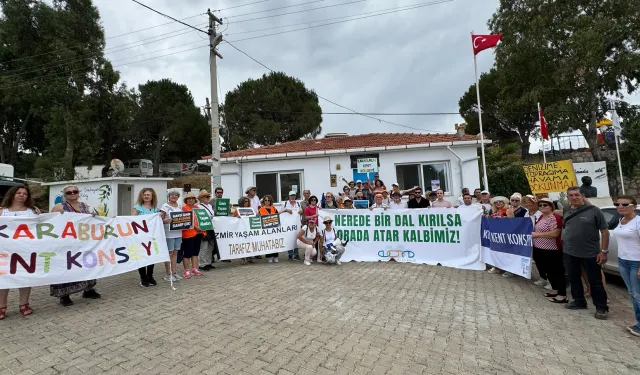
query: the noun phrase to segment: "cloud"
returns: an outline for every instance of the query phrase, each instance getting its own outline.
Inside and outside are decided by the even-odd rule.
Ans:
[[[241,41],[246,38],[338,21],[312,22],[319,20],[355,15],[402,6],[427,3],[427,0],[378,1],[374,0],[280,16],[275,15],[348,2],[350,0],[329,0],[268,12],[260,11],[308,2],[304,0],[268,1],[215,13],[221,17],[228,17],[221,29],[236,46],[274,70],[281,71],[300,79],[322,96],[359,112],[457,112],[459,98],[474,81],[473,63],[469,32],[487,32],[486,22],[497,7],[497,0],[484,1],[460,0],[374,17],[277,35]],[[135,31],[171,21],[133,2],[126,1],[96,0],[107,38],[107,56],[113,60],[158,51],[145,56],[113,62],[129,85],[138,85],[152,79],[170,78],[189,87],[198,105],[204,105],[205,98],[211,96],[208,59],[207,36],[194,31],[183,35],[158,35],[177,30],[176,34],[190,29],[177,23],[173,23],[139,32]],[[268,71],[225,43],[218,48],[224,59],[218,62],[222,96],[247,79],[259,77]],[[416,132],[412,129],[383,123],[360,116],[324,114],[322,127],[325,133],[346,131],[351,134],[374,132]],[[385,120],[414,128],[443,132],[453,132],[453,124],[462,120],[456,115],[440,116],[380,116]],[[202,0],[177,2],[170,0],[145,0],[145,4],[179,19],[205,13],[212,3]],[[156,36],[163,40],[114,53],[114,47]],[[478,65],[480,71],[487,71],[494,61],[491,53],[479,54]],[[214,2],[217,10],[255,1],[228,0]],[[207,24],[207,16],[202,15],[183,21],[202,28]],[[343,112],[347,110],[320,100],[324,112]],[[244,33],[248,31],[302,23],[294,27]],[[162,57],[167,54],[200,46],[200,40],[203,48]],[[267,16],[271,17],[245,22],[240,21]],[[261,13],[239,16],[251,12]]]

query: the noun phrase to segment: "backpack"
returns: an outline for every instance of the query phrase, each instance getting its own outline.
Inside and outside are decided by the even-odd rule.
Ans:
[[[563,249],[562,235],[563,227],[563,220],[561,216],[554,213],[553,215],[556,221],[556,225],[557,225],[556,229],[560,229],[560,234],[556,239],[556,244],[559,250]],[[542,218],[542,216],[541,215],[536,221],[536,225]],[[535,226],[534,229],[535,231]]]

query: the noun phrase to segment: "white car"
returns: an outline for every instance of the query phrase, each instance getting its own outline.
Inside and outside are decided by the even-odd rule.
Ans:
[[[603,213],[606,220],[609,224],[610,237],[609,248],[608,260],[604,267],[604,271],[612,274],[619,275],[618,259],[617,242],[612,232],[612,231],[619,224],[620,216],[617,212],[617,209],[613,206],[606,206],[604,207],[600,207]],[[637,214],[640,215],[640,205],[638,205],[636,209]]]

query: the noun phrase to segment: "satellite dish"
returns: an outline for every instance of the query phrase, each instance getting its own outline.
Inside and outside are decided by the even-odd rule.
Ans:
[[[117,176],[122,172],[124,171],[125,167],[123,162],[119,159],[112,159],[110,163],[110,169],[113,171],[112,176]]]

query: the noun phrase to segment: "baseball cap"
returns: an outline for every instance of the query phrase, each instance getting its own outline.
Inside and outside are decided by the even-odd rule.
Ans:
[[[488,190],[484,190],[480,192],[482,193],[480,194],[490,194]]]
[[[294,196],[298,194],[294,191],[290,191],[289,194],[289,196],[293,196],[292,195]]]

